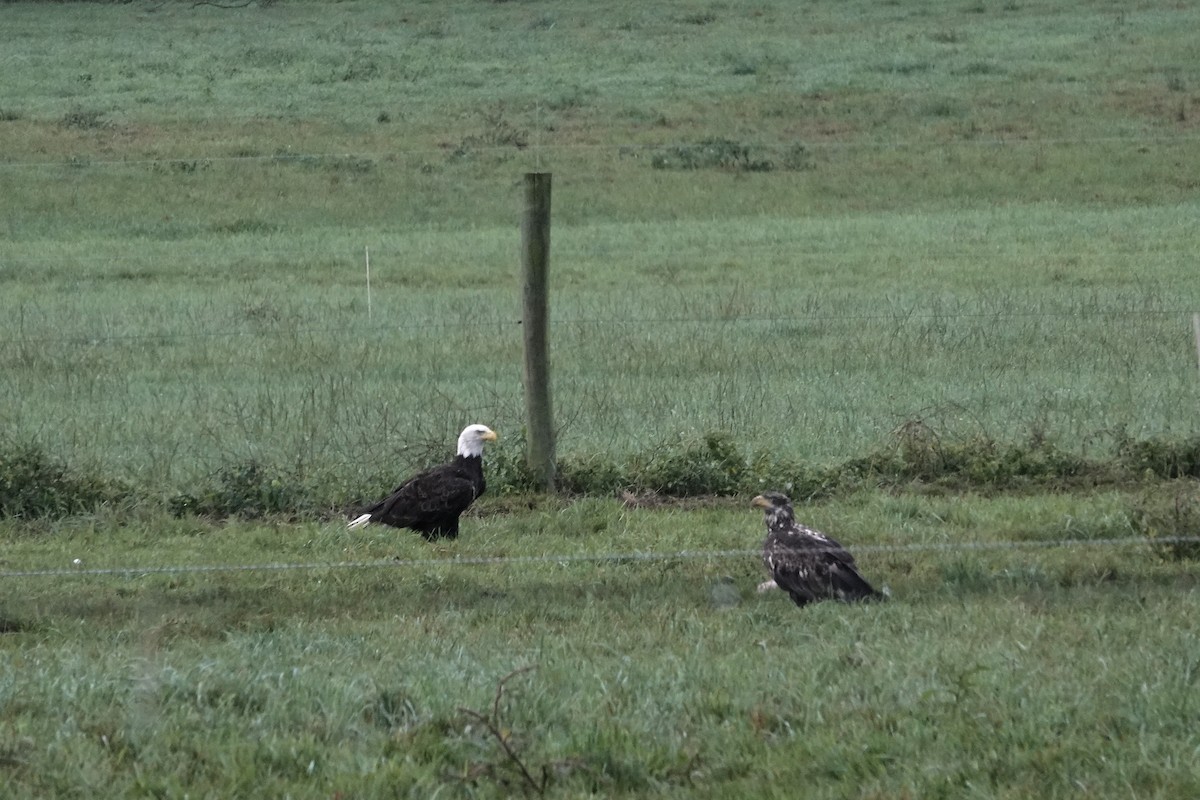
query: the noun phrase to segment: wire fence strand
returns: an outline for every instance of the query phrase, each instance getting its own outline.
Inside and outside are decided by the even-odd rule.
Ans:
[[[1055,319],[1162,318],[1176,316],[1190,319],[1196,310],[1188,308],[1166,309],[1098,309],[1083,311],[1000,311],[954,312],[927,311],[915,313],[905,310],[877,313],[839,314],[666,316],[660,317],[586,317],[554,319],[553,327],[703,324],[723,325],[732,324],[831,323],[877,321],[905,322],[972,320]],[[245,337],[264,338],[319,334],[373,334],[394,332],[516,327],[523,323],[514,317],[475,321],[456,318],[452,320],[435,320],[401,323],[300,327],[281,326],[267,329],[247,330],[156,331],[121,334],[94,334],[82,333],[70,335],[0,337],[0,345],[59,344],[86,346],[125,342],[148,342]]]
[[[148,575],[262,572],[440,568],[467,566],[516,566],[532,564],[627,563],[756,558],[761,555],[761,549],[728,549],[724,550],[637,551],[619,553],[579,554],[549,554],[522,556],[458,556],[450,558],[386,559],[327,562],[283,562],[243,564],[128,566],[90,568],[79,565],[66,568],[50,567],[0,572],[0,580],[16,578],[118,576],[143,577]],[[854,555],[920,553],[925,552],[940,553],[1069,548],[1077,549],[1131,546],[1200,545],[1200,537],[1120,537],[1097,539],[1010,540],[998,541],[863,545],[853,547]]]

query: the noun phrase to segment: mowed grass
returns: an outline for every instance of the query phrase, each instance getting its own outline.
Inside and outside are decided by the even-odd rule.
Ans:
[[[679,551],[753,550],[762,535],[760,515],[739,503],[678,510],[627,509],[612,501],[543,502],[524,512],[472,515],[459,542],[430,547],[411,535],[372,528],[351,534],[336,525],[221,525],[150,518],[121,526],[103,518],[7,528],[6,570],[279,562],[315,565],[290,571],[99,575],[6,579],[2,612],[10,632],[0,638],[0,762],[11,798],[82,794],[228,796],[255,790],[294,797],[505,796],[544,785],[547,796],[791,796],[799,784],[810,797],[1185,797],[1200,789],[1196,762],[1197,586],[1191,565],[1160,561],[1143,547],[1104,544],[1129,532],[1119,493],[1085,496],[916,498],[864,494],[804,510],[803,517],[857,546],[863,571],[894,594],[888,603],[859,606],[824,604],[799,611],[781,593],[754,594],[761,573],[756,555],[670,558]],[[1076,548],[937,549],[974,542],[1044,542],[1076,539]],[[668,555],[648,560],[567,560],[636,552]],[[472,711],[490,719],[514,754],[509,756]],[[454,557],[526,559],[488,564],[453,563]]]

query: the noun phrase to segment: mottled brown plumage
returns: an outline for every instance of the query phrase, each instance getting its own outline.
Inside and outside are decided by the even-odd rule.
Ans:
[[[763,508],[768,532],[763,544],[763,562],[777,586],[787,592],[794,602],[801,607],[811,602],[830,599],[846,602],[885,598],[858,572],[853,556],[838,543],[821,532],[796,522],[790,501],[785,495],[775,492],[767,492],[754,498],[751,504]],[[763,584],[760,589],[769,588],[769,584]]]

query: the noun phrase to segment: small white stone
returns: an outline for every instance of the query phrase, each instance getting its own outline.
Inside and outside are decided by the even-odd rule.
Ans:
[[[82,561],[80,558],[76,558],[72,561],[73,565],[78,566],[82,565]]]

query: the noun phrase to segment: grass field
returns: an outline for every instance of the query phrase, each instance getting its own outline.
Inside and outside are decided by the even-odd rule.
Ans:
[[[1200,10],[1188,2],[776,2],[276,2],[231,9],[185,3],[4,3],[0,85],[0,510],[50,489],[116,480],[107,504],[0,519],[0,795],[7,797],[455,796],[1188,797],[1200,794],[1195,571],[1187,552],[1113,541],[1197,530],[1195,475],[1197,376],[1190,315],[1198,310]],[[851,545],[868,576],[894,593],[885,605],[796,609],[780,594],[756,595],[761,520],[742,496],[628,509],[607,497],[537,498],[520,494],[521,396],[518,260],[521,174],[533,169],[553,172],[552,373],[560,453],[580,474],[626,464],[662,470],[707,441],[803,471],[899,451],[909,462],[974,446],[1015,481],[873,480],[849,469],[800,514]],[[326,514],[439,457],[467,421],[488,422],[503,438],[488,456],[495,487],[450,545],[372,528],[351,535]],[[250,492],[309,495],[258,521],[181,514],[180,494],[232,473]],[[308,567],[209,571],[214,564]]]
[[[1197,586],[1191,565],[1160,561],[1142,548],[1087,546],[1125,533],[1122,497],[1103,494],[1005,499],[859,496],[809,511],[811,520],[860,545],[863,570],[894,593],[886,605],[796,608],[780,594],[755,596],[756,557],[558,562],[545,556],[747,549],[760,539],[761,516],[738,503],[674,512],[625,509],[613,501],[544,502],[526,512],[473,518],[461,543],[432,549],[419,540],[373,529],[351,536],[338,525],[227,525],[159,518],[118,526],[95,521],[5,530],[7,561],[92,570],[121,565],[366,561],[375,567],[233,573],[128,574],[6,580],[5,618],[23,626],[0,639],[0,758],[11,796],[232,796],[258,791],[295,797],[503,796],[546,783],[548,796],[793,796],[799,785],[811,797],[1187,797],[1200,789],[1196,760]],[[969,540],[1037,542],[1067,535],[1080,547],[946,552],[924,548]],[[455,557],[534,558],[533,563],[460,564],[427,561]],[[511,759],[472,711],[490,718],[515,753]],[[531,667],[507,682],[493,718],[496,687],[512,671]]]
[[[1073,445],[1109,432],[1193,434],[1196,396],[1189,318],[1200,302],[1191,256],[1196,250],[1196,103],[1194,8],[1165,3],[1129,10],[1096,2],[1007,8],[955,3],[726,6],[701,2],[662,6],[462,2],[414,5],[282,3],[231,11],[212,7],[9,4],[5,17],[13,39],[0,124],[3,291],[0,354],[11,377],[0,398],[9,435],[39,441],[52,453],[174,488],[242,458],[346,475],[353,484],[411,465],[404,446],[449,442],[465,418],[486,420],[510,439],[521,428],[517,267],[520,174],[539,167],[555,173],[552,287],[554,378],[561,453],[625,456],[718,430],[749,448],[772,447],[815,460],[843,459],[877,445],[902,421],[934,415],[952,428],[1017,440],[1037,428]],[[364,256],[372,251],[372,312],[367,315]]]

